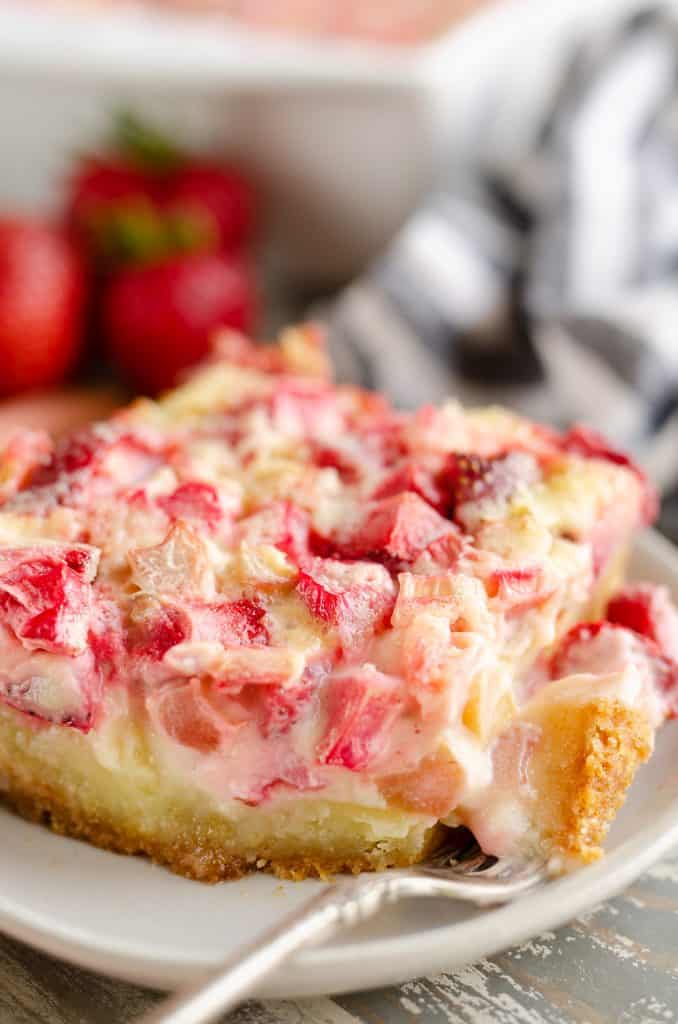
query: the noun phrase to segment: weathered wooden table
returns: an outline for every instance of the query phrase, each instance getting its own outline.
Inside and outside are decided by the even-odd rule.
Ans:
[[[458,1022],[465,1024],[603,1024],[669,1024],[678,1018],[678,854],[653,868],[621,896],[600,906],[555,933],[550,932],[504,954],[457,971],[387,989],[325,999],[247,1004],[231,1018],[231,1024],[379,1024]],[[0,936],[0,1024],[130,1024],[158,995],[68,966]]]

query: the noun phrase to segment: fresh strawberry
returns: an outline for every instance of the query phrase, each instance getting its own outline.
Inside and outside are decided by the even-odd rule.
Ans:
[[[80,236],[89,237],[92,231],[98,231],[112,211],[119,209],[147,209],[151,203],[151,183],[139,167],[118,157],[105,157],[87,156],[78,163],[70,181],[66,212],[67,222]]]
[[[113,280],[104,302],[104,320],[111,356],[130,384],[141,391],[156,393],[174,385],[182,371],[204,358],[209,351],[212,336],[216,329],[226,326],[245,331],[251,329],[255,310],[254,284],[250,272],[240,260],[215,254],[204,253],[177,258],[159,264],[127,269]]]
[[[168,178],[162,194],[162,203],[166,210],[198,216],[208,213],[213,219],[217,232],[219,247],[227,251],[239,249],[251,239],[254,223],[255,201],[253,189],[245,177],[239,171],[211,163],[189,161]]]
[[[62,232],[40,221],[5,219],[0,222],[0,395],[8,395],[28,389],[50,386],[61,382],[72,368],[80,352],[83,321],[85,276],[82,265],[75,246]]]
[[[170,494],[159,499],[158,503],[172,520],[181,519],[196,520],[204,523],[211,530],[216,530],[223,516],[223,512],[217,490],[213,485],[198,481],[189,481],[180,485]]]

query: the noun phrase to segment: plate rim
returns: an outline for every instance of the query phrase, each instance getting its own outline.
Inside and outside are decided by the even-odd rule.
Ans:
[[[544,930],[556,928],[579,913],[618,893],[678,843],[678,788],[673,800],[652,823],[623,841],[618,848],[593,865],[539,888],[517,902],[487,911],[466,921],[410,933],[363,941],[358,948],[349,941],[300,953],[256,992],[259,996],[286,998],[335,994],[406,981],[416,977],[454,968],[484,956],[493,955]],[[186,955],[181,958],[156,953],[143,943],[94,935],[87,929],[57,924],[42,917],[39,911],[17,905],[14,900],[0,895],[0,929],[10,936],[77,965],[138,984],[168,988],[181,983],[219,962],[219,958]],[[678,588],[678,549],[654,531],[647,531],[638,538],[634,551],[664,565],[667,577],[674,576]],[[462,927],[464,940],[462,956],[457,932]]]

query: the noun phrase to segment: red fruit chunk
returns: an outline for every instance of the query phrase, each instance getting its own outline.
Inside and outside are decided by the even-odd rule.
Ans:
[[[96,478],[99,493],[104,489],[115,491],[138,486],[161,464],[166,453],[163,449],[132,433],[117,434],[102,427],[94,427],[76,434],[58,446],[52,458],[31,480],[31,485],[38,487],[55,487],[58,498],[63,501],[75,501],[84,496],[87,488]]]
[[[4,448],[0,448],[0,462],[3,468],[0,483],[0,505],[6,501],[30,482],[31,477],[49,461],[52,453],[52,443],[48,434],[41,430],[22,430],[13,432]]]
[[[203,753],[212,753],[220,746],[222,734],[217,712],[208,700],[204,686],[197,678],[186,683],[170,684],[162,688],[154,699],[159,719],[167,734],[178,743]]]
[[[164,207],[184,213],[210,216],[216,226],[220,248],[235,250],[251,240],[255,216],[255,199],[253,190],[248,180],[236,170],[212,164],[192,161],[169,177],[160,198]]]
[[[594,430],[581,425],[576,425],[563,436],[561,444],[562,448],[565,452],[581,455],[588,458],[598,458],[627,468],[637,477],[643,488],[643,499],[642,508],[643,522],[648,525],[655,520],[658,513],[659,501],[656,490],[643,471],[627,454],[612,447],[603,436]]]
[[[404,706],[400,681],[385,675],[372,668],[363,668],[349,675],[336,677],[329,681],[325,698],[326,726],[324,735],[318,747],[317,756],[321,763],[337,765],[352,771],[363,771],[385,751],[393,724]]]
[[[218,639],[223,645],[236,644],[257,644],[268,645],[270,638],[265,624],[266,610],[254,600],[241,599],[233,602],[226,601],[213,603],[204,607],[215,636],[205,636],[204,639]]]
[[[486,586],[489,596],[497,597],[506,611],[524,611],[541,603],[548,598],[552,590],[545,589],[542,570],[534,567],[519,569],[498,570],[492,573],[487,581]]]
[[[538,466],[534,457],[524,452],[517,451],[491,457],[483,457],[461,453],[451,454],[437,481],[439,486],[446,496],[446,506],[451,515],[458,507],[467,503],[483,501],[487,499],[506,500],[511,496],[519,484],[533,482],[539,478]]]
[[[169,649],[176,645],[185,641],[190,635],[190,623],[184,613],[179,609],[172,606],[161,606],[160,615],[152,620],[147,629],[139,653],[144,655],[155,661],[160,661]]]
[[[319,468],[335,468],[342,482],[350,485],[358,482],[362,476],[360,466],[349,458],[349,456],[338,448],[323,444],[318,444],[313,447],[312,456],[314,465]]]
[[[609,602],[606,615],[609,621],[632,630],[655,643],[663,655],[678,663],[678,612],[672,602],[668,590],[664,587],[647,584],[628,585]]]
[[[555,679],[580,671],[590,671],[593,669],[583,668],[578,662],[583,653],[586,658],[586,652],[590,645],[602,632],[608,628],[608,623],[601,621],[579,623],[572,627],[561,640],[551,659],[550,668],[550,678]]]
[[[390,473],[381,483],[372,495],[373,499],[380,499],[399,495],[405,492],[411,492],[418,495],[429,504],[440,511],[443,503],[443,497],[434,479],[433,474],[415,462],[409,461],[403,464]]]
[[[382,626],[391,614],[395,601],[395,586],[385,567],[366,562],[344,563],[331,559],[313,558],[301,569],[296,590],[313,616],[338,629],[340,638],[344,645],[356,645],[363,641],[367,635]]]
[[[176,488],[172,494],[159,499],[159,504],[173,520],[180,519],[196,519],[205,523],[210,530],[215,530],[221,521],[223,514],[218,494],[215,488],[210,484],[195,481],[185,483]]]
[[[60,383],[74,367],[80,352],[84,322],[85,272],[77,249],[65,234],[38,220],[0,219],[0,396],[8,396],[26,390],[53,386]]]
[[[91,590],[88,581],[92,574],[91,561],[80,559],[83,552],[76,549],[74,557],[76,568],[72,568],[63,556],[49,555],[20,562],[0,576],[0,614],[26,648],[73,655],[81,653],[86,647],[91,609]]]
[[[311,661],[307,666],[298,684],[291,686],[266,686],[261,688],[258,694],[260,711],[259,718],[260,729],[264,737],[285,735],[308,706],[313,695],[332,669],[332,660],[324,658]]]
[[[253,515],[239,522],[240,539],[252,544],[269,544],[277,547],[282,551],[297,565],[303,565],[310,558],[309,539],[310,523],[308,513],[303,509],[289,501],[279,501],[261,509]]]
[[[255,313],[254,281],[250,271],[243,261],[215,253],[195,253],[158,263],[125,270],[114,279],[104,300],[103,315],[111,356],[130,384],[141,391],[153,394],[174,386],[182,372],[206,357],[210,351],[214,331],[225,326],[246,332],[252,327]]]
[[[449,522],[416,494],[408,492],[372,503],[363,521],[346,544],[347,554],[353,557],[369,556],[407,562],[413,561],[428,545],[452,530]]]

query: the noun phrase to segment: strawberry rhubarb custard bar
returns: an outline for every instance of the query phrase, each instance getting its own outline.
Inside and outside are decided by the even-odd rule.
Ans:
[[[317,330],[305,327],[287,331],[275,347],[258,347],[230,334],[221,339],[214,359],[159,402],[143,400],[54,448],[36,431],[16,435],[0,463],[0,784],[11,804],[57,829],[120,852],[141,852],[187,876],[214,881],[257,868],[292,877],[404,865],[423,859],[451,823],[466,823],[490,854],[540,850],[558,871],[594,858],[638,766],[651,752],[655,730],[675,708],[678,621],[665,591],[641,585],[618,591],[632,534],[654,514],[654,497],[640,471],[599,437],[581,428],[561,435],[498,408],[465,411],[455,402],[405,415],[371,392],[332,385]]]

